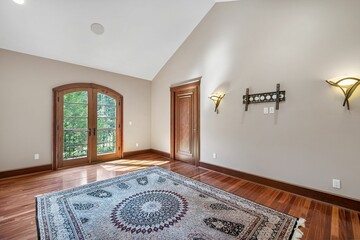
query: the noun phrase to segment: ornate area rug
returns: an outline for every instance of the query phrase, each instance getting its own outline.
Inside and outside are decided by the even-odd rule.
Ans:
[[[298,227],[304,225],[304,221],[226,192],[159,167],[153,167],[147,169],[126,174],[110,179],[93,183],[67,190],[37,196],[37,222],[39,239],[99,239],[103,240],[118,239],[189,239],[193,240],[222,239],[300,239],[302,234]]]

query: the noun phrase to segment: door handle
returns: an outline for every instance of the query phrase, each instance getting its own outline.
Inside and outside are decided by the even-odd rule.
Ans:
[[[88,135],[91,136],[91,128],[88,128]]]
[[[94,128],[93,130],[93,134],[95,137],[96,133],[96,128]]]

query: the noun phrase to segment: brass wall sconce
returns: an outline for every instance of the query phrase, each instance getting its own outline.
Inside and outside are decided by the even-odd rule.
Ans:
[[[360,80],[359,78],[351,77],[345,77],[335,82],[330,80],[326,80],[327,83],[333,86],[339,87],[342,91],[344,94],[345,98],[343,104],[343,106],[347,105],[348,110],[350,110],[349,103],[349,99],[353,93],[360,84]]]
[[[225,95],[226,94],[222,94],[216,93],[214,94],[213,94],[208,98],[210,99],[214,102],[215,106],[215,111],[218,115],[219,112],[218,108],[219,106],[221,101]]]

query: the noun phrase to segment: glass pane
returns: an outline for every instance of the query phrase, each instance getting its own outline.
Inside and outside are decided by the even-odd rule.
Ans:
[[[69,103],[65,103],[64,101],[64,117],[87,117],[88,115],[88,104],[86,103],[87,104]]]
[[[64,130],[64,144],[65,146],[70,145],[83,144],[87,144],[87,138],[88,132],[85,130]]]
[[[107,128],[115,129],[116,125],[116,118],[110,118],[98,117],[98,128],[101,129],[109,129]]]
[[[101,106],[97,106],[97,116],[100,117],[110,117],[115,118],[116,116],[116,106],[114,105],[115,106],[107,105],[101,105],[103,106],[99,105]]]
[[[116,141],[116,133],[114,129],[104,130],[106,129],[99,129],[97,135],[97,141],[98,143],[105,142],[111,142]]]
[[[73,146],[68,146],[64,147],[64,157],[63,155],[64,160],[67,160],[87,156],[87,145],[75,145]]]
[[[64,95],[64,102],[77,103],[83,103],[87,104],[88,102],[88,92],[86,91],[78,91],[80,92],[75,92],[69,93]]]
[[[85,157],[88,155],[88,95],[88,91],[78,91],[80,92],[75,92],[64,95],[64,105],[63,107],[64,111],[63,124],[64,130],[63,137],[64,135],[63,144],[64,148],[63,155],[63,160],[68,160],[76,158]]]
[[[97,96],[97,104],[100,105],[116,105],[116,100],[113,98],[109,96],[104,94],[98,93]]]
[[[98,144],[97,147],[97,152],[99,155],[104,154],[114,153],[115,151],[116,146],[116,142],[109,142],[111,143],[106,143]]]
[[[87,129],[88,119],[87,117],[74,117],[70,118],[68,117],[64,117],[64,129],[68,130],[69,129]]]
[[[97,96],[97,155],[115,153],[116,151],[116,100],[111,97],[101,93],[98,93]]]

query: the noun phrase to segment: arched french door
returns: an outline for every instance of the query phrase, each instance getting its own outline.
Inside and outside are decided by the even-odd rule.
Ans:
[[[53,156],[54,160],[53,165],[54,169],[76,165],[89,164],[93,162],[110,160],[122,158],[123,154],[123,133],[122,129],[123,107],[123,99],[122,95],[106,87],[95,84],[85,83],[72,84],[64,85],[53,89],[54,95],[54,145]]]

